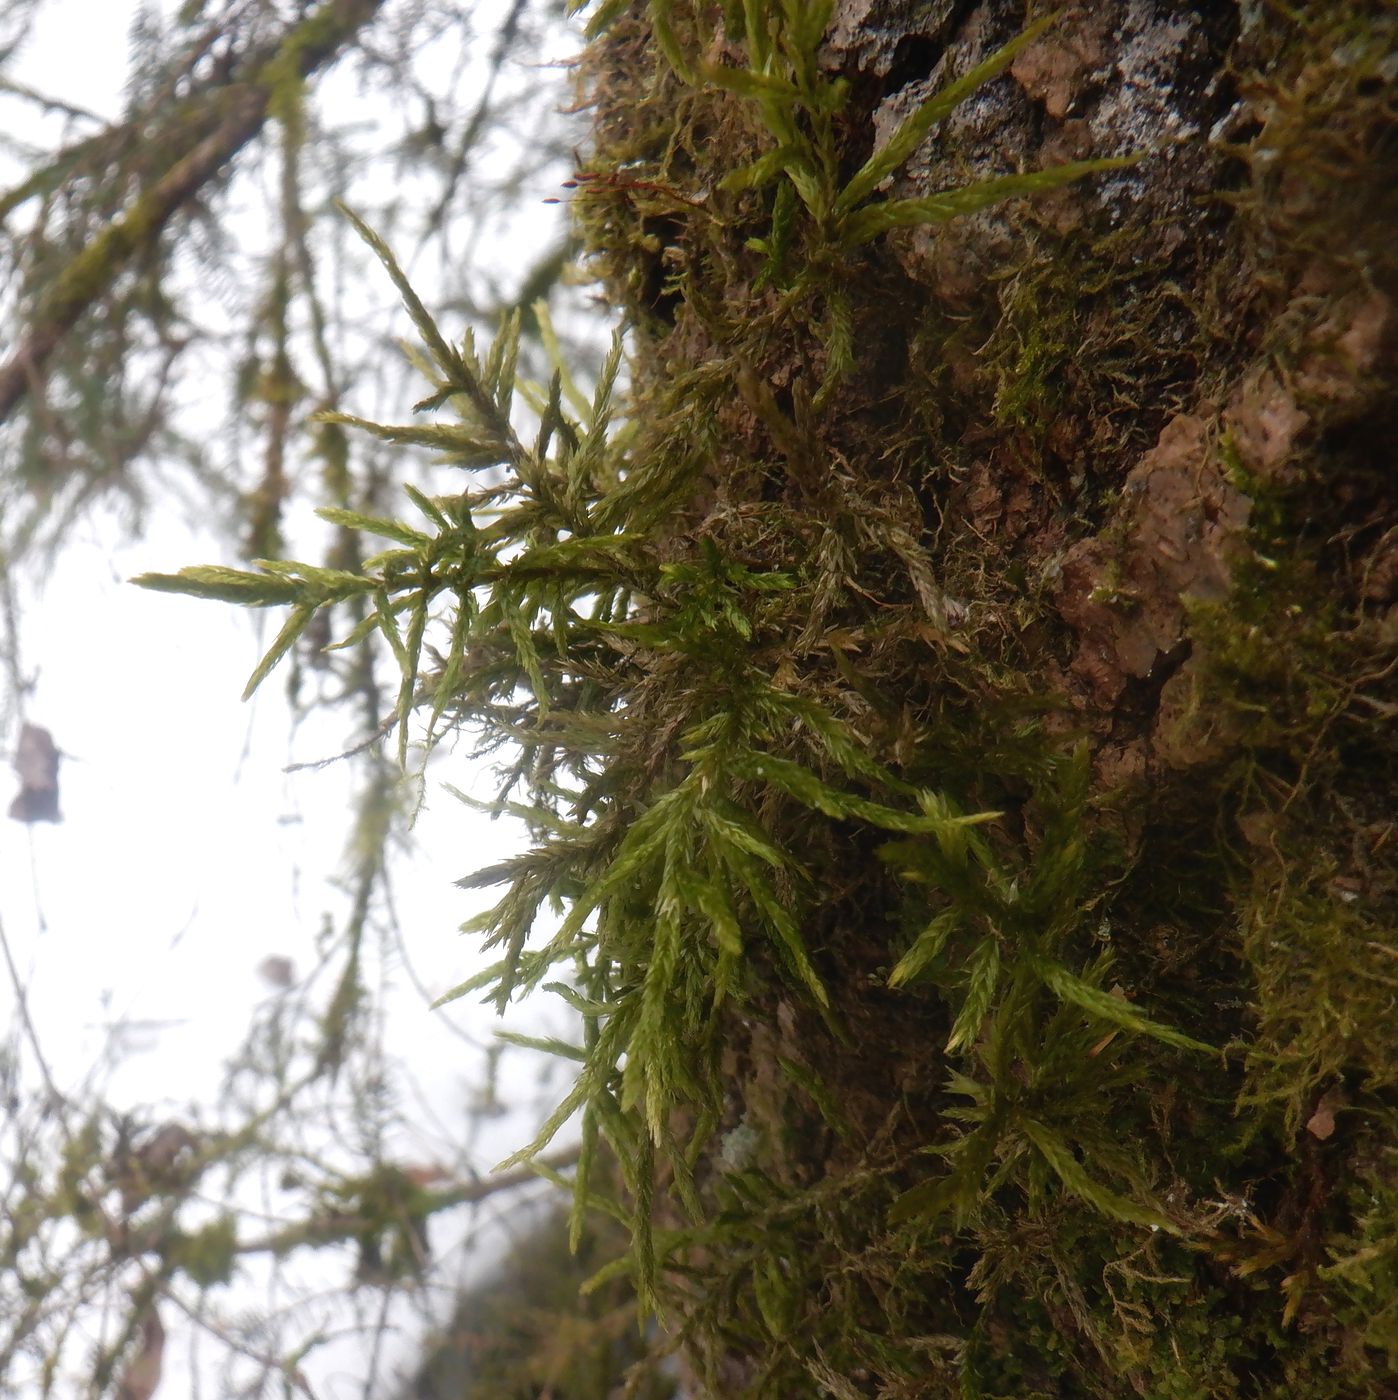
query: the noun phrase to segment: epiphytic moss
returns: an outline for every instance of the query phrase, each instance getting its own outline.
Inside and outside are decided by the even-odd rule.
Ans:
[[[906,47],[862,44],[859,5],[655,2],[602,5],[582,73],[597,132],[577,202],[594,269],[633,331],[628,428],[608,432],[615,357],[591,410],[565,415],[558,385],[535,396],[545,429],[531,448],[510,427],[512,334],[482,360],[447,343],[403,284],[434,366],[432,406],[456,405],[465,425],[372,430],[511,468],[511,483],[417,504],[428,526],[362,520],[397,543],[360,576],[202,571],[172,585],[311,611],[338,589],[369,593],[404,669],[403,701],[522,748],[509,779],[537,846],[475,879],[507,890],[478,928],[504,953],[490,979],[498,1001],[553,977],[583,1020],[578,1085],[547,1130],[583,1110],[582,1208],[600,1136],[617,1151],[635,1235],[623,1268],[660,1304],[707,1391],[780,1396],[1384,1396],[1393,1394],[1394,1117],[1392,740],[1394,478],[1367,465],[1392,436],[1392,254],[1376,216],[1397,184],[1380,9],[1348,4],[1218,22],[1137,1],[1075,10],[994,58],[1025,17],[1002,0],[902,15]],[[453,596],[451,657],[437,675],[417,674],[430,604]],[[541,945],[533,915],[550,898],[569,912]],[[1145,147],[1127,173],[1097,164]]]

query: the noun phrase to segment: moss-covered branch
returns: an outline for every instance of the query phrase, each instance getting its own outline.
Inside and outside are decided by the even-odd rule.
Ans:
[[[209,91],[206,100],[215,109],[217,125],[190,150],[184,151],[58,273],[32,315],[18,347],[0,367],[0,423],[7,419],[43,372],[44,366],[79,320],[142,250],[152,247],[172,217],[189,203],[263,129],[285,84],[301,81],[334,60],[383,5],[383,0],[328,0],[319,10],[290,29],[273,59],[235,73],[227,84]],[[181,151],[179,131],[169,137],[173,150]],[[145,138],[158,148],[162,138],[153,134]]]

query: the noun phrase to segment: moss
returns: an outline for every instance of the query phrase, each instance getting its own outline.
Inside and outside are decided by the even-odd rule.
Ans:
[[[1381,627],[1361,619],[1317,536],[1318,473],[1283,499],[1260,478],[1233,478],[1252,501],[1245,553],[1226,597],[1188,603],[1181,624],[1188,663],[1160,720],[1160,682],[1094,716],[1063,691],[1063,643],[1051,589],[1026,598],[1024,586],[1075,538],[1131,536],[1119,493],[1125,474],[1174,411],[1225,399],[1250,367],[1261,327],[1276,335],[1276,292],[1315,228],[1280,227],[1253,152],[1217,162],[1212,187],[1237,191],[1169,253],[1150,229],[1088,218],[1065,230],[1027,204],[1007,215],[1009,261],[982,294],[911,282],[884,253],[861,255],[847,310],[863,359],[818,417],[802,416],[801,377],[823,374],[828,342],[820,304],[767,289],[742,240],[761,235],[764,206],[714,219],[671,208],[661,256],[673,271],[663,317],[636,291],[648,260],[643,210],[587,211],[585,230],[603,249],[599,267],[641,328],[636,387],[650,450],[668,455],[691,423],[706,421],[704,483],[675,540],[694,528],[774,570],[806,560],[787,610],[800,691],[856,721],[869,745],[911,782],[948,786],[964,804],[1007,814],[988,833],[996,858],[1078,910],[1063,934],[1078,959],[1113,950],[1117,992],[1232,1052],[1224,1068],[1124,1044],[1085,1019],[1074,1065],[1062,1009],[1038,1008],[1042,1071],[1022,1060],[985,1102],[1005,1123],[974,1163],[987,1174],[944,1220],[893,1207],[915,1185],[930,1202],[978,1101],[947,1093],[940,1045],[973,991],[955,934],[901,996],[879,988],[939,903],[878,869],[856,831],[828,835],[791,808],[772,814],[827,897],[811,931],[847,1042],[823,1049],[825,1031],[774,987],[750,984],[744,1017],[731,1028],[724,1124],[764,1123],[761,1167],[714,1177],[711,1224],[671,1256],[687,1334],[712,1387],[738,1376],[748,1393],[1222,1396],[1383,1392],[1383,1323],[1325,1274],[1334,1242],[1355,1228],[1393,1235],[1344,1199],[1359,1157],[1352,1141],[1323,1148],[1305,1127],[1327,1085],[1351,1084],[1350,1128],[1361,1136],[1391,1089],[1391,907],[1345,884],[1357,829],[1377,840],[1383,703],[1366,715],[1353,698],[1383,668]],[[748,160],[756,137],[726,94],[682,85],[663,61],[618,69],[615,53],[644,54],[644,17],[628,16],[593,54],[602,168],[644,134],[654,178],[715,191],[724,172],[706,151]],[[1204,758],[1055,811],[1065,739],[1086,727],[1095,753],[1168,722],[1177,751]],[[1326,23],[1309,14],[1266,35],[1223,35],[1239,90],[1253,95],[1329,51]],[[1150,1240],[1092,1207],[1096,1186],[1158,1201],[1180,1233]],[[1089,1180],[1073,1189],[1013,1126],[1025,1111],[1058,1125]],[[1347,93],[1287,110],[1298,144],[1316,120],[1364,122],[1376,98],[1360,76]],[[1099,854],[1057,893],[1045,840],[1066,821]],[[723,398],[741,366],[788,390]],[[922,588],[895,541],[901,534],[936,562]],[[1085,1125],[1096,1116],[1134,1150],[1114,1155]],[[821,486],[804,474],[803,457],[833,464]],[[645,123],[668,92],[674,124]]]
[[[297,609],[259,677],[321,606],[360,596],[400,660],[402,723],[415,704],[520,750],[500,803],[532,823],[535,847],[469,881],[507,890],[470,928],[502,951],[484,979],[498,1005],[549,980],[584,1019],[577,1084],[525,1157],[580,1108],[584,1143],[574,1202],[630,1215],[633,1242],[602,1279],[630,1273],[712,1393],[788,1396],[1385,1396],[1393,1394],[1392,1213],[1394,851],[1384,776],[1392,771],[1392,477],[1364,465],[1392,438],[1391,263],[1371,215],[1397,181],[1368,46],[1353,63],[1326,46],[1373,11],[1315,6],[1258,30],[1136,7],[1074,11],[1044,43],[992,52],[1020,15],[994,3],[955,28],[939,78],[952,98],[903,97],[874,35],[827,38],[828,7],[613,5],[582,70],[597,137],[577,206],[595,268],[633,333],[629,424],[609,432],[615,352],[590,410],[568,418],[555,380],[535,449],[509,427],[514,328],[484,358],[449,345],[372,234],[418,325],[434,394],[461,424],[362,428],[513,473],[448,501],[413,500],[428,526],[332,516],[395,541],[360,572],[195,570],[156,585]],[[1172,142],[1128,171],[1125,144],[1238,115],[1235,92],[1284,151],[1290,194],[1279,209],[1263,149]],[[1353,230],[1315,261],[1332,167],[1308,154],[1321,121],[1361,136],[1372,168],[1346,159]],[[437,673],[419,674],[429,607],[450,601],[452,651]],[[622,1201],[599,1202],[590,1167],[605,1140],[617,1154]],[[1115,34],[1121,86],[1090,81],[1093,52]],[[1088,162],[1045,182],[1034,176],[1049,149]],[[542,944],[532,926],[550,898],[566,913]],[[1242,183],[1198,221],[1195,200]]]
[[[200,1288],[209,1288],[231,1280],[235,1266],[237,1243],[236,1225],[231,1217],[220,1217],[193,1234],[179,1238],[166,1254],[170,1264],[183,1272]]]

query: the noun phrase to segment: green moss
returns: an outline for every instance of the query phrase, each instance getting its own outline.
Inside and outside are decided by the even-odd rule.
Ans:
[[[998,421],[1013,471],[1053,501],[1056,470],[1092,472],[1077,505],[1082,529],[1112,511],[1115,485],[1173,408],[1239,374],[1238,333],[1266,315],[1267,283],[1245,292],[1258,223],[1216,215],[1196,264],[1141,263],[1141,231],[1034,231],[968,332],[966,312],[929,323],[925,294],[905,332],[909,353],[855,377],[802,438],[801,397],[780,412],[748,398],[749,415],[721,401],[725,364],[750,363],[769,378],[822,370],[819,312],[791,332],[754,297],[764,274],[736,245],[737,229],[684,216],[670,232],[677,298],[658,325],[645,310],[637,390],[662,455],[684,424],[714,416],[706,526],[779,569],[808,558],[790,616],[815,610],[833,644],[800,653],[801,687],[811,695],[860,697],[862,733],[911,780],[947,782],[972,807],[1011,811],[1014,823],[987,829],[996,865],[1033,886],[1035,867],[1078,915],[1061,933],[1079,957],[1114,950],[1116,983],[1168,1023],[1236,1048],[1224,1070],[1103,1040],[1103,1027],[1006,994],[1035,1035],[1002,1063],[980,1044],[985,1101],[944,1093],[935,1053],[976,991],[963,933],[945,932],[903,1000],[873,992],[940,909],[927,887],[970,901],[946,866],[902,891],[859,865],[864,848],[846,832],[843,848],[800,844],[821,888],[842,891],[819,922],[836,1010],[857,1046],[822,1052],[816,1022],[798,1021],[783,1045],[821,1092],[769,1112],[764,1169],[716,1188],[717,1222],[674,1255],[691,1343],[717,1374],[745,1355],[752,1394],[862,1393],[860,1378],[877,1377],[886,1394],[1227,1396],[1289,1386],[1298,1394],[1379,1393],[1383,1349],[1328,1282],[1326,1232],[1349,1230],[1353,1206],[1302,1202],[1354,1170],[1347,1148],[1309,1166],[1298,1134],[1326,1086],[1356,1075],[1369,1114],[1389,1089],[1394,1039],[1383,1013],[1392,912],[1347,899],[1335,852],[1350,847],[1357,818],[1336,827],[1345,788],[1371,788],[1392,757],[1352,704],[1357,680],[1382,668],[1375,641],[1316,552],[1311,497],[1276,504],[1255,480],[1250,564],[1228,600],[1188,610],[1195,701],[1174,722],[1207,730],[1206,765],[1158,784],[1142,824],[1142,792],[1057,813],[1046,778],[1063,760],[1041,642],[1013,586],[1008,546],[937,519],[963,469],[951,444],[979,417]],[[932,520],[940,585],[973,605],[953,634],[908,575],[891,540],[900,528],[918,538]],[[865,290],[848,304],[857,342],[898,342],[897,278],[865,266]],[[1181,1243],[1101,1229],[1119,1193],[1172,1207]],[[1099,858],[1068,881],[1043,841],[1057,821],[1088,831]],[[1012,1123],[1025,1111],[1063,1126],[1073,1189]],[[838,448],[840,484],[803,519],[801,457]],[[759,1036],[726,1103],[770,1103],[771,1050]],[[936,1163],[992,1125],[960,1195]],[[1304,19],[1270,72],[1326,49]],[[1258,859],[1259,810],[1298,843]],[[701,375],[672,396],[651,365],[673,374],[676,352]],[[605,89],[602,131],[624,124],[630,92]],[[1115,1157],[1085,1129],[1094,1118],[1138,1151]],[[945,1222],[897,1212],[898,1199],[953,1207]],[[844,500],[883,514],[866,533],[840,518]],[[1001,927],[1000,959],[1015,958],[1025,932]],[[755,521],[747,502],[776,490],[784,502]],[[861,617],[860,593],[908,621]],[[786,1003],[753,988],[768,1017]],[[902,477],[916,488],[902,499],[884,484]],[[1095,437],[1062,427],[1089,414]],[[1113,846],[1116,811],[1133,831]],[[689,107],[668,146],[683,148]],[[895,413],[900,374],[914,386]]]
[[[1393,840],[1383,804],[1392,632],[1371,589],[1392,488],[1358,465],[1393,423],[1392,396],[1353,371],[1337,391],[1310,362],[1318,320],[1292,307],[1301,215],[1261,266],[1265,172],[1177,253],[1145,227],[1036,227],[1032,202],[1005,211],[1007,266],[955,306],[883,241],[989,196],[983,182],[939,207],[876,188],[922,140],[915,115],[899,163],[867,153],[873,95],[818,62],[821,7],[729,5],[723,19],[679,1],[618,10],[584,63],[598,140],[578,212],[600,276],[634,332],[628,426],[611,430],[614,354],[592,407],[564,414],[560,382],[535,398],[545,428],[532,448],[510,427],[514,328],[483,357],[447,341],[380,246],[418,326],[435,408],[452,407],[460,423],[360,428],[511,473],[448,501],[413,500],[426,525],[334,518],[393,541],[353,576],[278,564],[256,575],[208,569],[156,584],[297,610],[259,676],[318,608],[352,595],[370,604],[404,671],[399,714],[483,728],[485,747],[518,746],[500,805],[532,823],[534,848],[470,879],[506,891],[470,928],[501,952],[477,983],[498,1001],[552,983],[582,1016],[578,1082],[529,1153],[579,1109],[584,1132],[573,1228],[597,1204],[630,1217],[633,1242],[614,1268],[661,1309],[712,1391],[775,1396],[1383,1396],[1393,1379],[1391,1314],[1393,1065]],[[1230,461],[1249,521],[1200,519],[1227,533],[1201,594],[1128,567],[1143,548],[1128,475],[1177,411],[1245,428],[1234,394],[1285,367],[1259,359],[1268,340],[1312,387],[1307,419],[1275,463]],[[1114,558],[1092,581],[1160,629],[1157,661],[1083,679],[1084,642],[1057,601],[1066,558]],[[1291,88],[1294,122],[1370,110],[1369,81],[1307,88],[1321,21],[1304,13],[1234,46],[1233,63],[1265,62],[1256,84]],[[420,673],[429,608],[446,606],[453,647],[440,671]],[[620,1199],[602,1201],[589,1169],[606,1141],[620,1162]],[[1202,433],[1198,471],[1218,471],[1219,430]],[[566,911],[545,939],[533,924],[550,899]]]
[[[236,1258],[237,1236],[236,1223],[231,1216],[225,1216],[211,1222],[196,1232],[179,1239],[168,1251],[166,1257],[171,1267],[185,1273],[198,1287],[207,1288],[227,1282],[232,1276]]]

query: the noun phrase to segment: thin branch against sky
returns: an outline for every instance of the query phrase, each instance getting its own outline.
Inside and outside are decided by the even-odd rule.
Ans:
[[[320,926],[338,928],[347,900],[324,878],[343,866],[343,816],[356,802],[353,766],[284,778],[285,760],[337,752],[363,720],[332,708],[313,714],[270,693],[249,716],[235,705],[256,644],[238,617],[211,618],[125,588],[127,574],[227,551],[234,504],[265,460],[266,405],[240,405],[217,387],[241,354],[274,364],[276,337],[238,326],[258,304],[286,216],[320,219],[330,193],[350,193],[407,235],[431,182],[417,174],[410,145],[420,96],[378,110],[375,97],[411,28],[406,24],[393,43],[335,71],[307,119],[310,138],[332,143],[349,183],[312,166],[298,216],[279,187],[286,143],[236,154],[218,218],[195,199],[186,232],[208,246],[171,268],[189,342],[171,347],[164,384],[144,376],[162,364],[158,339],[137,345],[131,389],[146,395],[146,412],[172,412],[170,437],[148,431],[86,444],[51,413],[17,438],[13,420],[0,440],[12,491],[17,454],[39,442],[49,464],[65,467],[51,567],[26,573],[14,551],[34,537],[34,517],[12,492],[0,520],[13,551],[5,572],[20,605],[10,697],[50,724],[64,752],[65,824],[50,830],[0,830],[0,899],[59,1093],[98,1093],[111,1114],[137,1113],[138,1137],[166,1120],[214,1126],[206,1101],[218,1064],[243,1036],[271,1029],[254,969],[271,954],[295,962],[299,980],[327,956]],[[462,276],[447,298],[482,329],[562,234],[557,212],[541,203],[566,168],[544,139],[554,103],[540,100],[541,72],[515,64],[505,76],[472,80],[465,45],[423,90],[446,74],[476,99],[448,152],[451,190],[430,207],[442,252],[426,243],[414,274],[430,284],[450,267]],[[381,1074],[413,1078],[408,1097],[429,1109],[438,1127],[426,1136],[407,1114],[387,1117],[370,1146],[408,1163],[416,1152],[482,1171],[533,1132],[538,1094],[525,1052],[509,1048],[490,1102],[516,1111],[480,1120],[470,1156],[439,1125],[472,1121],[464,1108],[483,1068],[405,986],[382,906],[365,949],[391,1010],[377,1032]],[[403,414],[404,367],[393,339],[403,320],[387,283],[364,276],[360,245],[334,224],[298,234],[287,272],[315,291],[288,320],[286,345],[320,397],[343,391],[360,410],[391,403]],[[77,148],[122,120],[107,39],[72,48],[73,6],[50,0],[35,9],[34,68],[11,67],[17,83],[0,110],[30,113],[34,146]],[[419,820],[417,862],[401,864],[400,902],[429,991],[460,980],[466,947],[451,931],[471,909],[458,906],[449,881],[470,868],[459,847],[467,811],[454,800]],[[119,482],[127,444],[136,445],[146,534],[139,547],[123,540],[127,528],[77,476],[104,458]],[[499,106],[528,118],[524,159],[476,116],[493,81]],[[375,490],[395,492],[398,478],[427,468],[368,452],[357,460]],[[46,914],[44,931],[12,902],[31,855]],[[114,1027],[149,1026],[146,1051],[110,1064]],[[324,540],[299,497],[288,496],[281,528]],[[313,1134],[301,1143],[306,1162],[349,1166]],[[512,838],[477,819],[474,859]],[[373,133],[400,176],[386,182],[365,155]],[[480,26],[499,53],[519,6]],[[329,698],[347,684],[306,669],[308,690]],[[457,6],[400,5],[400,13],[454,20]],[[42,359],[21,349],[25,389],[11,404],[18,413]],[[302,1004],[309,1014],[334,982],[330,963]],[[16,203],[5,225],[12,234],[33,211]],[[252,298],[237,290],[238,278],[264,280]],[[72,55],[94,60],[90,82]],[[181,476],[180,458],[206,474]],[[514,214],[488,209],[514,197]],[[470,209],[465,233],[452,219]]]

